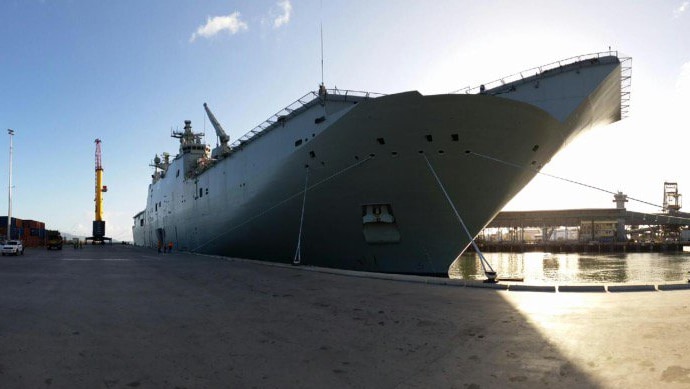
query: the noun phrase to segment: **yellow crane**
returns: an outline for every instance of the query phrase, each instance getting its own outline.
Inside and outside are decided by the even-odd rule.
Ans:
[[[107,191],[107,186],[103,185],[103,169],[101,161],[101,140],[96,138],[95,165],[95,217],[93,223],[92,236],[85,239],[87,241],[91,240],[93,244],[99,243],[104,244],[106,240],[112,243],[112,238],[106,237],[105,234],[105,222],[103,219],[103,193]]]

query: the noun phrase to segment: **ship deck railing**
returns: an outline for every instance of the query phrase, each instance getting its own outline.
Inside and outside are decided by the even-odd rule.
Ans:
[[[543,75],[554,70],[567,71],[569,67],[582,61],[595,60],[607,57],[614,57],[618,58],[621,64],[621,118],[627,117],[629,112],[631,87],[632,57],[620,57],[618,51],[605,51],[571,57],[551,63],[526,70],[483,84],[473,87],[470,86],[449,92],[455,94],[461,93],[468,94],[478,94],[482,93],[491,94],[499,94],[507,90],[501,87],[509,88],[511,84],[517,84]]]
[[[320,102],[322,98],[316,91],[311,91],[279,111],[257,126],[245,134],[230,145],[231,149],[240,148],[290,118]],[[348,90],[334,88],[332,89],[327,89],[324,99],[334,101],[362,100],[384,96],[385,94],[372,92]]]
[[[568,58],[544,65],[539,66],[526,70],[486,83],[473,87],[469,86],[449,92],[455,94],[461,93],[468,94],[480,94],[484,89],[488,94],[491,89],[499,88],[505,85],[542,75],[550,71],[557,69],[563,69],[573,64],[588,60],[597,60],[604,57],[618,57],[618,51],[605,51],[594,53],[581,55]]]

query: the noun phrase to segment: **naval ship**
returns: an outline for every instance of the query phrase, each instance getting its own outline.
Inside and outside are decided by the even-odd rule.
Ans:
[[[320,87],[286,107],[233,143],[207,105],[203,104],[219,141],[214,149],[203,142],[203,133],[193,131],[190,120],[185,121],[184,130],[171,133],[179,141],[179,153],[173,157],[167,153],[155,156],[145,209],[134,216],[133,235],[135,245],[154,247],[171,242],[178,250],[248,259],[377,272],[447,276],[449,266],[514,195],[518,193],[559,150],[584,130],[620,120],[627,106],[625,59],[610,51],[575,57],[540,67],[473,88],[446,94],[424,95],[414,91],[386,95]]]

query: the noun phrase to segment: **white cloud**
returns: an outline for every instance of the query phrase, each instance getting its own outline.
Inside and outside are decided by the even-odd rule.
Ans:
[[[240,19],[240,13],[236,11],[229,15],[225,16],[208,17],[207,22],[205,25],[199,27],[195,33],[194,32],[190,38],[190,42],[194,42],[199,37],[210,38],[225,30],[233,35],[243,30],[248,30],[248,24]]]
[[[673,11],[674,18],[678,18],[679,17],[686,11],[690,8],[690,1],[684,1],[678,8]]]
[[[277,6],[282,10],[282,13],[274,18],[273,23],[274,28],[278,28],[288,23],[290,19],[292,12],[292,6],[289,0],[283,0],[278,2]]]

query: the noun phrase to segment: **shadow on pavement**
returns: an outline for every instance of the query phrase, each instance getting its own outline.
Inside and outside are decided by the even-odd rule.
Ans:
[[[561,387],[597,387],[597,383],[559,352],[502,294],[506,292],[349,277],[225,260],[182,253],[158,254],[154,250],[115,245],[54,252],[28,250],[23,258],[4,258],[0,264],[0,371],[0,387],[244,387],[426,387],[430,388]]]

